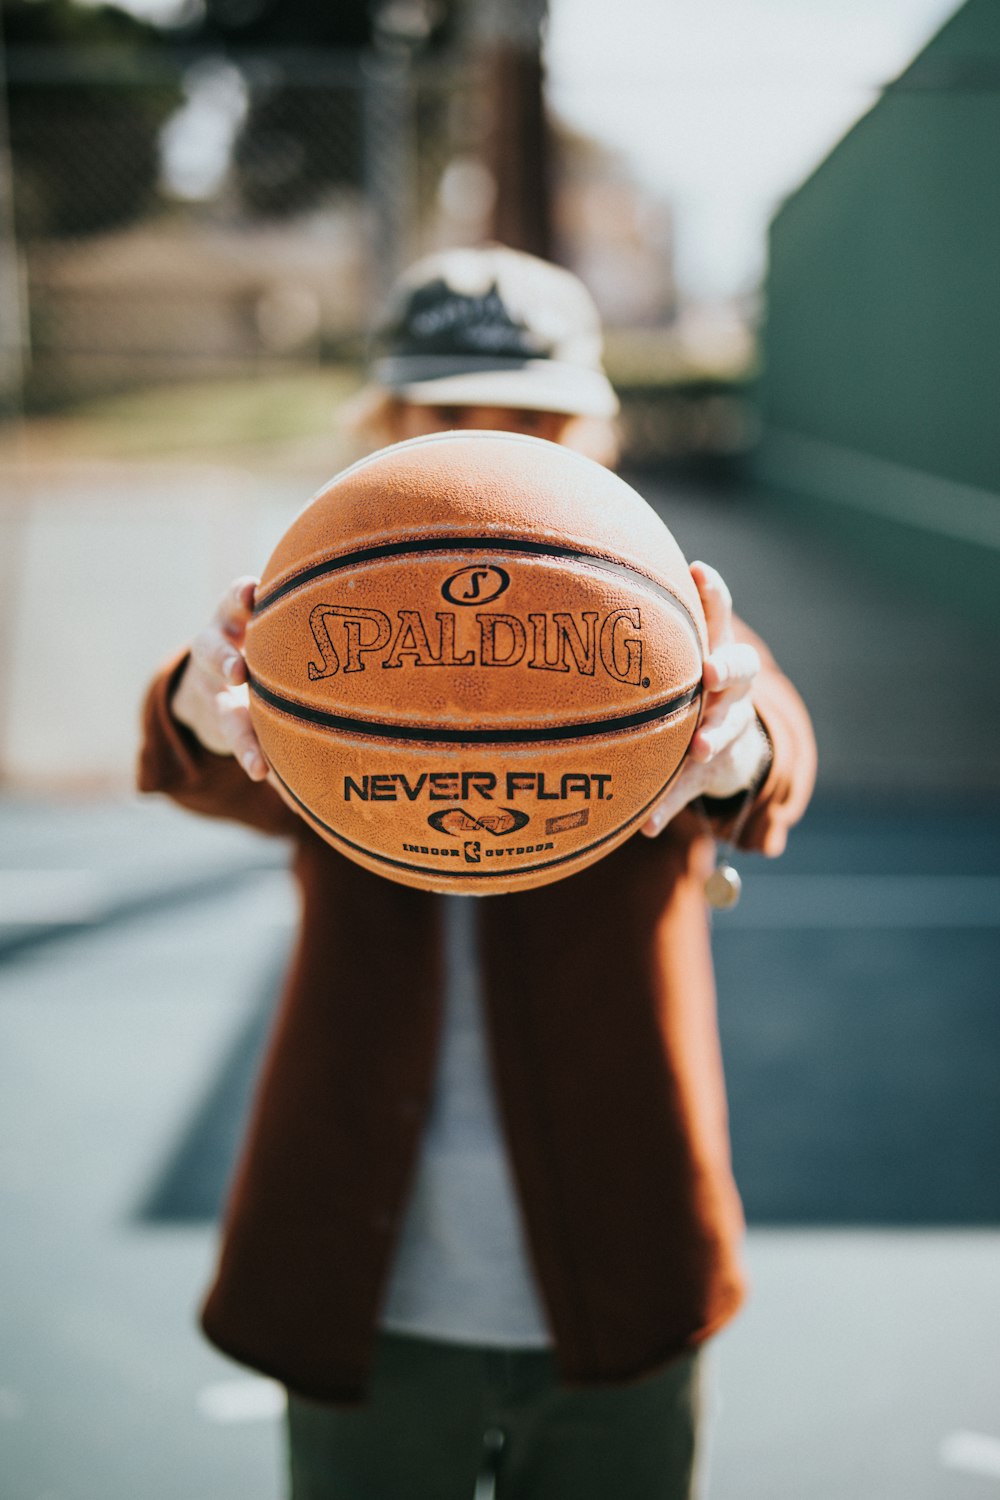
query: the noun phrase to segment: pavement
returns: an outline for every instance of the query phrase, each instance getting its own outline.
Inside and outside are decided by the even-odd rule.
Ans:
[[[747,1208],[752,1296],[744,1313],[714,1341],[710,1363],[711,1429],[706,1500],[973,1500],[1000,1492],[1000,1177],[999,1173],[1000,769],[995,752],[1000,686],[988,665],[993,644],[849,555],[829,551],[746,495],[682,487],[639,479],[686,549],[721,568],[741,609],[802,688],[817,723],[822,772],[816,801],[781,861],[744,860],[745,899],[713,929],[736,1170]],[[0,1286],[0,1500],[273,1500],[282,1493],[281,1390],[220,1358],[196,1332],[195,1313],[213,1261],[218,1215],[296,914],[281,850],[243,829],[204,822],[123,789],[123,746],[82,731],[92,768],[111,768],[97,796],[61,779],[51,725],[36,714],[31,741],[44,744],[48,777],[0,796]],[[45,524],[76,625],[75,660],[91,638],[112,644],[114,610],[134,607],[134,594],[87,590],[75,511],[61,536],[51,506]],[[137,502],[121,547],[152,560],[145,587],[159,598],[184,561],[163,515],[161,496],[151,512]],[[25,610],[13,621],[21,682],[27,682]],[[228,525],[214,520],[219,578],[248,563],[219,561]]]

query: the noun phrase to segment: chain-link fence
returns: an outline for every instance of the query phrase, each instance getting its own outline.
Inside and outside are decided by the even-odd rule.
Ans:
[[[483,127],[473,69],[354,54],[285,53],[226,59],[123,61],[97,55],[82,59],[22,49],[8,52],[9,169],[13,187],[4,231],[6,264],[15,269],[3,281],[7,337],[6,405],[38,410],[84,395],[151,383],[246,372],[359,353],[380,295],[401,264],[427,246],[479,235],[490,203],[476,158]]]
[[[268,51],[234,57],[21,47],[7,50],[6,95],[10,150],[0,152],[0,386],[0,410],[38,414],[91,396],[200,380],[254,377],[338,361],[360,364],[368,334],[389,282],[413,256],[436,246],[480,241],[489,231],[497,186],[490,172],[491,93],[478,65],[459,53],[417,59],[404,52]],[[614,155],[582,134],[558,132],[553,213],[560,254],[592,288],[610,330],[611,373],[623,392],[623,452],[635,464],[704,456],[727,464],[753,442],[753,406],[739,372],[706,383],[672,355],[671,326],[677,312],[671,207],[645,194]]]

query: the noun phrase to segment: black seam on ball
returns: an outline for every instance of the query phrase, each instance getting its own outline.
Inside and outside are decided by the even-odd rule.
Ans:
[[[670,717],[701,697],[701,682],[662,704],[628,714],[561,725],[525,726],[509,729],[448,728],[405,724],[388,724],[380,721],[359,719],[311,707],[287,698],[266,687],[251,676],[248,680],[251,692],[269,706],[295,720],[322,728],[390,741],[417,742],[427,744],[484,745],[530,744],[589,739],[651,724]]]
[[[682,612],[689,621],[696,640],[700,643],[699,633],[692,615],[681,599],[667,587],[654,578],[626,564],[605,556],[562,545],[525,538],[508,538],[497,536],[428,536],[381,544],[323,560],[295,574],[256,600],[253,612],[255,618],[281,599],[316,579],[374,561],[413,554],[453,553],[459,552],[473,556],[487,552],[507,552],[586,564],[621,578],[637,581]]]

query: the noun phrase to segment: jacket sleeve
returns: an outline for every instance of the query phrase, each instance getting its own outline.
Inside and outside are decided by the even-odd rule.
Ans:
[[[233,757],[212,753],[172,715],[171,698],[188,660],[187,652],[169,662],[154,678],[144,702],[142,720],[142,736],[137,779],[140,792],[166,794],[182,806],[205,815],[234,820],[264,832],[287,835],[302,831],[303,823],[267,782],[251,782]]]
[[[800,696],[781,671],[764,642],[738,619],[733,625],[738,639],[756,646],[762,662],[752,695],[757,716],[770,744],[771,756],[761,783],[746,794],[723,800],[702,798],[715,835],[744,849],[773,857],[783,853],[789,829],[802,817],[812,793],[816,775],[816,746],[810,717]]]

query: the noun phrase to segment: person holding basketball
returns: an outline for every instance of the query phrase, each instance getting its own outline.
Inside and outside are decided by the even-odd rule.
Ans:
[[[777,856],[813,789],[816,750],[805,707],[760,640],[734,616],[727,585],[710,566],[691,565],[708,624],[704,713],[684,766],[637,836],[569,880],[482,901],[436,895],[371,875],[315,836],[275,792],[248,714],[242,647],[256,581],[238,579],[190,650],[158,674],[147,697],[139,785],[206,815],[234,818],[292,841],[303,919],[226,1215],[220,1262],[203,1310],[203,1328],[221,1350],[287,1386],[291,1500],[470,1500],[488,1474],[498,1500],[691,1500],[697,1482],[701,1349],[743,1301],[742,1215],[730,1163],[705,899],[718,840]],[[390,308],[381,356],[356,421],[374,445],[461,427],[530,433],[612,462],[615,397],[602,367],[599,318],[584,287],[566,271],[499,246],[434,255],[403,278]]]

